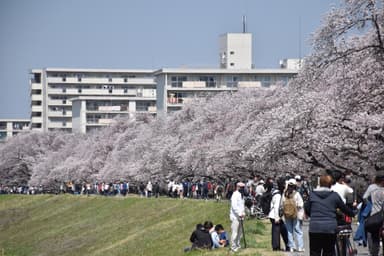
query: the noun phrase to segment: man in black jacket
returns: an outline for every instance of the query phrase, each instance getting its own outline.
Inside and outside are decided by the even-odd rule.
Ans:
[[[209,233],[209,229],[204,227],[202,224],[198,224],[196,225],[196,229],[191,235],[190,240],[192,244],[192,248],[190,249],[198,249],[196,248],[205,249],[211,249],[212,247],[212,243],[211,236]]]
[[[345,214],[352,217],[354,214],[352,210],[348,208],[338,194],[330,189],[333,182],[331,175],[324,175],[320,177],[320,187],[314,190],[310,195],[309,201],[305,204],[305,211],[308,216],[310,216],[309,235],[310,251],[311,256],[323,255],[324,256],[333,256],[335,252],[336,232],[337,227],[336,212],[338,208]]]

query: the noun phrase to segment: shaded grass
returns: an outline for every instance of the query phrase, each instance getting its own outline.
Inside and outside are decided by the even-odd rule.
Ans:
[[[21,196],[16,195],[1,195],[0,200],[0,255],[115,255],[225,255],[229,254],[227,249],[197,252],[183,253],[183,248],[190,246],[189,237],[197,223],[209,220],[216,224],[220,223],[230,232],[230,224],[228,214],[230,205],[226,202],[218,203],[212,201],[182,200],[163,198],[157,199],[153,198],[149,199],[134,197],[123,198],[119,197],[109,198],[94,196],[89,197],[65,195],[56,196],[52,195]],[[269,224],[255,220],[245,221],[247,243],[250,248],[242,250],[238,255],[280,255],[271,253]]]

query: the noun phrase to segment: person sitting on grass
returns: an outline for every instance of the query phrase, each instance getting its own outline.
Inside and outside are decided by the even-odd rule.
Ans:
[[[212,247],[212,242],[211,237],[209,233],[209,229],[206,229],[202,224],[198,224],[197,223],[196,228],[193,232],[190,237],[190,241],[192,244],[191,248],[185,248],[184,250],[185,252],[196,249],[211,249]]]
[[[211,233],[211,237],[213,244],[213,248],[218,248],[225,247],[229,246],[229,240],[228,240],[226,232],[221,224],[217,224],[215,227],[214,231]]]

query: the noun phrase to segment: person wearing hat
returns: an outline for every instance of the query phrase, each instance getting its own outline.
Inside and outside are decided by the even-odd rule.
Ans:
[[[283,205],[283,209],[286,227],[288,232],[288,246],[291,252],[296,251],[300,252],[304,252],[303,235],[302,226],[302,222],[304,215],[304,208],[303,210],[304,205],[303,200],[300,194],[296,191],[297,187],[296,179],[292,178],[287,181],[287,187],[284,193],[283,199],[282,201]],[[295,239],[297,242],[297,247],[295,244]]]
[[[264,185],[265,187],[265,183],[264,180],[261,179],[256,187],[255,194],[256,192],[256,197],[258,197],[262,196],[265,192],[266,191]]]
[[[231,251],[236,252],[241,248],[240,244],[241,238],[243,232],[241,222],[243,219],[245,215],[244,199],[243,197],[245,184],[239,181],[236,185],[236,189],[233,193],[231,197],[230,219],[231,221]]]

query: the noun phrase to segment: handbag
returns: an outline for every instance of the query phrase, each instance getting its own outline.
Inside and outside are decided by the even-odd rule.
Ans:
[[[383,226],[384,218],[384,212],[382,208],[380,211],[366,218],[364,225],[365,228],[368,232],[373,233],[378,232],[381,227]]]

